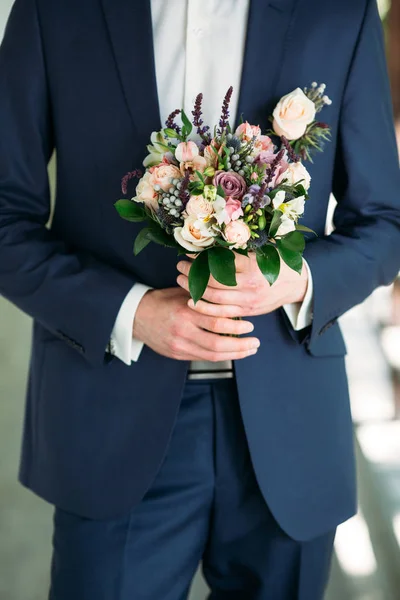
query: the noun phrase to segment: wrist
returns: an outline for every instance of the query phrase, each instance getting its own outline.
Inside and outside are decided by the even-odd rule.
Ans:
[[[301,274],[298,278],[297,283],[294,290],[294,298],[291,302],[298,303],[302,303],[304,300],[307,293],[308,285],[308,270],[303,260],[303,266]]]
[[[151,297],[158,291],[150,289],[144,294],[137,307],[134,318],[132,329],[132,337],[137,340],[143,342],[142,336],[143,330],[143,326],[146,322],[150,311],[151,314],[151,310],[150,306],[152,298]]]

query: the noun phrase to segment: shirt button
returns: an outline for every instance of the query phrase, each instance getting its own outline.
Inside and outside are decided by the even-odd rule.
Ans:
[[[193,28],[192,31],[196,36],[200,38],[203,37],[204,32],[202,28]]]

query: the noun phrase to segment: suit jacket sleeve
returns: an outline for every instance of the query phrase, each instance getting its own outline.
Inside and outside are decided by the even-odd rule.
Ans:
[[[313,321],[307,343],[309,348],[318,343],[325,331],[340,316],[349,309],[364,300],[376,287],[389,284],[395,277],[400,267],[400,176],[381,23],[379,17],[375,0],[368,0],[364,17],[348,76],[341,109],[333,190],[338,204],[334,217],[335,230],[332,235],[318,238],[307,243],[304,255],[312,271],[314,288]]]
[[[91,363],[101,363],[105,358],[105,350],[115,319],[123,300],[134,282],[131,275],[108,266],[87,253],[72,250],[45,227],[50,213],[50,199],[47,170],[47,165],[53,150],[53,141],[50,106],[46,78],[45,58],[42,51],[40,25],[34,0],[17,0],[11,13],[0,52],[0,291],[3,295],[83,354]]]

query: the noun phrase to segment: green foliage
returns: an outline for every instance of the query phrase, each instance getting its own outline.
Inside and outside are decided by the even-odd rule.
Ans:
[[[220,283],[227,286],[236,286],[237,284],[236,280],[235,257],[234,252],[231,250],[218,245],[208,250],[208,260],[210,271],[214,278]]]
[[[121,218],[131,222],[141,222],[147,219],[147,213],[142,205],[131,200],[122,199],[117,201],[114,205],[117,211]]]
[[[298,231],[294,231],[285,235],[284,237],[280,238],[280,245],[286,249],[294,252],[298,252],[303,253],[305,246],[305,240],[303,235]]]
[[[279,254],[275,246],[271,245],[267,245],[262,248],[258,249],[256,255],[257,263],[262,273],[271,286],[276,281],[279,275],[280,271],[280,259]]]
[[[193,127],[191,123],[183,109],[182,109],[181,113],[181,117],[183,125],[182,131],[182,135],[185,139],[189,136],[192,131]]]
[[[200,252],[191,265],[189,276],[189,290],[194,303],[201,299],[207,286],[210,275],[210,271],[208,257],[208,251],[206,250]]]
[[[303,265],[302,254],[301,252],[295,251],[290,250],[282,244],[283,238],[276,241],[277,246],[281,257],[284,262],[292,269],[301,275]]]
[[[151,238],[148,236],[149,232],[149,228],[145,228],[140,231],[135,240],[134,245],[134,255],[136,256],[151,242]]]
[[[281,218],[283,214],[280,210],[274,209],[273,214],[272,221],[269,230],[269,237],[274,237],[276,234],[279,228],[281,222]]]

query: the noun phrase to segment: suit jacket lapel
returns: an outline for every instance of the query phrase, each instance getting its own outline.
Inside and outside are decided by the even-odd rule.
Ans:
[[[101,0],[122,85],[130,113],[136,130],[139,135],[149,137],[150,133],[161,128],[155,68],[150,0]]]
[[[268,118],[276,103],[276,92],[280,78],[285,67],[285,55],[294,20],[294,11],[298,0],[251,0],[249,9],[248,26],[237,117],[238,122],[241,115],[252,124],[259,124],[263,130],[268,129]]]

